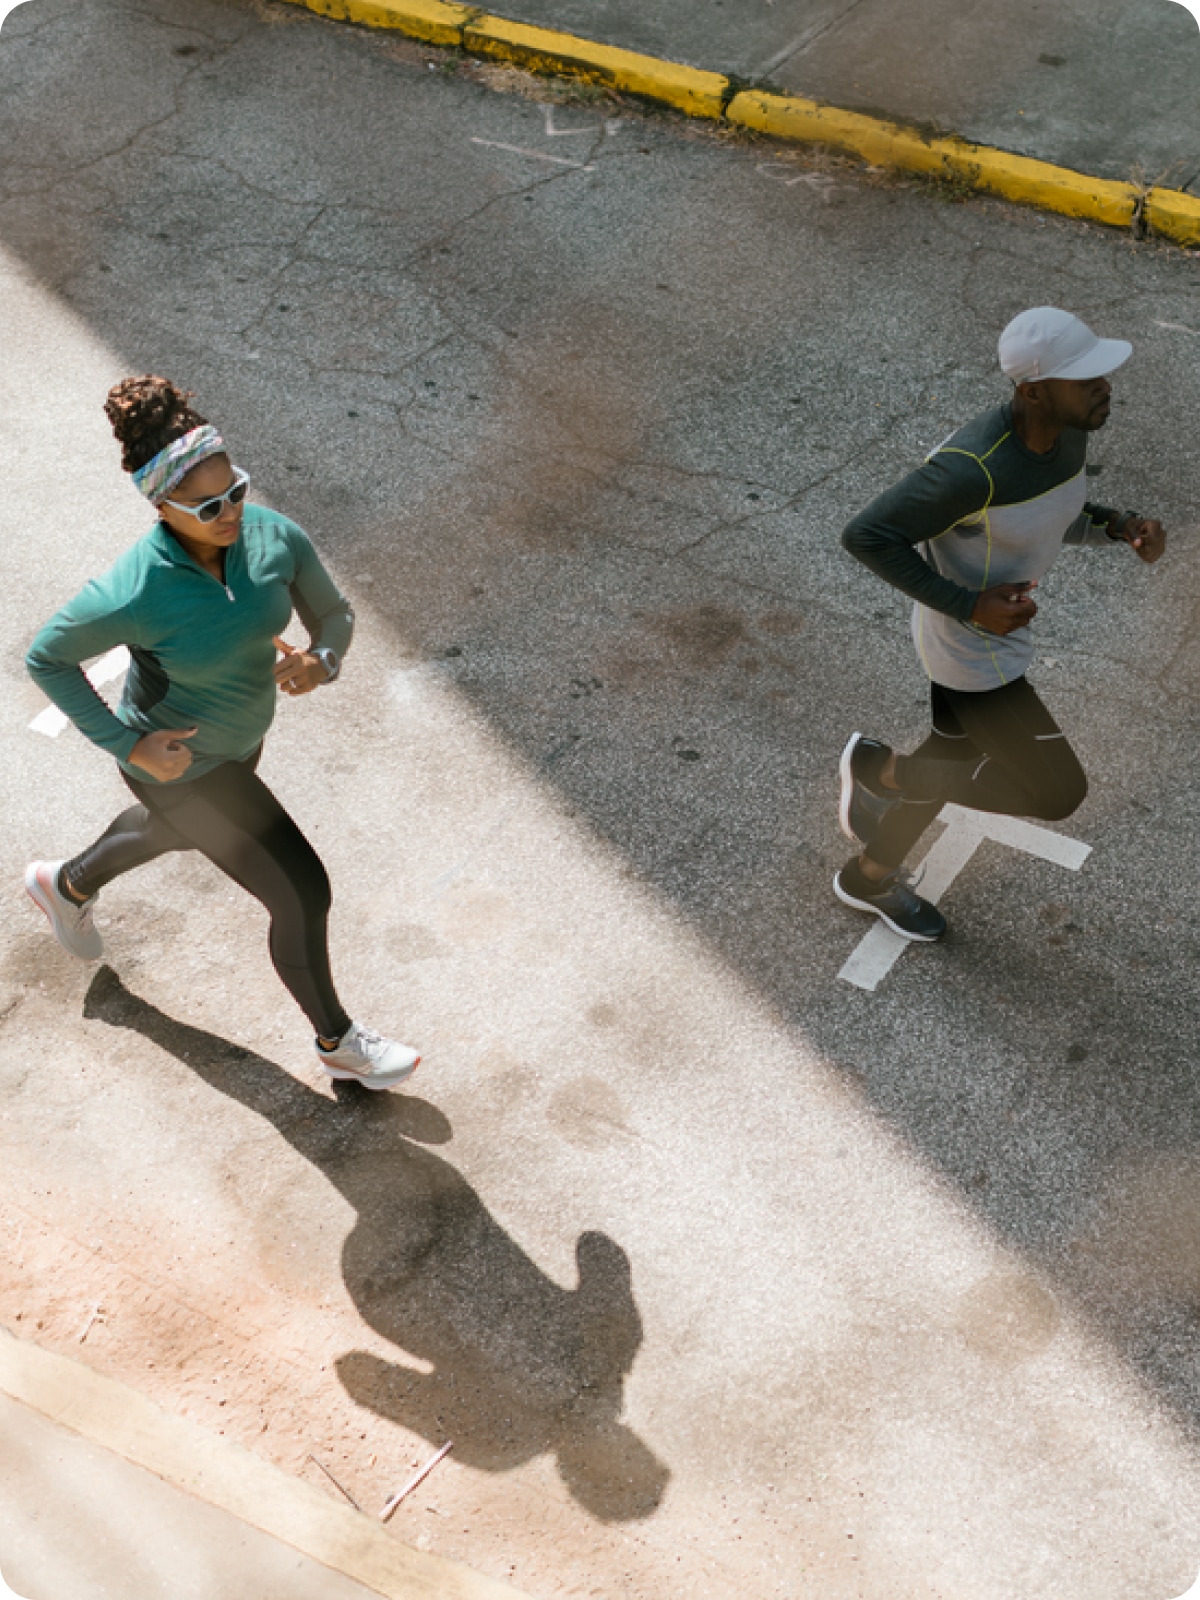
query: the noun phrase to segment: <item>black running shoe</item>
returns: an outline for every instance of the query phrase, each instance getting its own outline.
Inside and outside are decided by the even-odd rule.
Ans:
[[[889,793],[883,789],[880,780],[880,771],[892,752],[890,746],[856,733],[851,735],[842,753],[840,764],[841,788],[839,814],[841,830],[849,840],[867,846],[885,818],[901,798],[898,792]]]
[[[839,899],[847,905],[876,915],[895,932],[904,938],[915,941],[932,942],[942,937],[947,927],[946,921],[936,906],[917,895],[908,884],[903,869],[897,868],[878,881],[868,879],[853,859],[834,878],[834,889]]]

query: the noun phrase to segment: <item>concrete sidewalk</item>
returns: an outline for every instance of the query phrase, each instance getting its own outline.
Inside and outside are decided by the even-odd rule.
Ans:
[[[163,1410],[131,1388],[0,1328],[0,1600],[163,1600],[452,1600],[523,1600],[518,1592],[455,1563],[406,1548],[342,1491],[314,1488],[256,1458],[223,1436]]]
[[[1200,194],[1200,28],[1182,5],[1170,0],[1020,0],[1001,7],[965,0],[657,0],[651,7],[634,0],[504,0],[489,9],[508,18],[584,36],[859,111],[931,125],[978,142],[1111,179],[1145,181]]]
[[[0,1393],[0,1594],[7,1600],[9,1589],[23,1600],[242,1600],[377,1600],[376,1594],[223,1512],[201,1502]]]

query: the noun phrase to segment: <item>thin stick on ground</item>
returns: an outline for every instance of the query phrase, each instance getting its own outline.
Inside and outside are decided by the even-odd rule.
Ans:
[[[362,1509],[354,1498],[334,1476],[310,1451],[306,1457],[313,1462],[345,1497],[354,1509],[361,1512]]]
[[[105,1312],[103,1306],[97,1304],[92,1311],[85,1326],[79,1336],[79,1340],[81,1344],[85,1342],[92,1328],[98,1321],[103,1322],[105,1318]]]
[[[452,1441],[447,1441],[435,1455],[409,1479],[407,1483],[388,1500],[380,1514],[380,1520],[386,1522],[400,1503],[420,1485],[433,1469],[452,1449]]]

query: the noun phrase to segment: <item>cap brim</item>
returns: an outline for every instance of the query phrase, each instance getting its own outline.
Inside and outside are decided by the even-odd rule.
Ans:
[[[1132,353],[1132,344],[1123,340],[1101,339],[1084,355],[1045,376],[1049,379],[1086,380],[1104,376],[1116,370],[1126,362]]]

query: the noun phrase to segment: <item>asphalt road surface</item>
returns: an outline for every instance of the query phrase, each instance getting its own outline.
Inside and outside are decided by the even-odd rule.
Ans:
[[[0,39],[0,495],[3,952],[0,958],[0,1321],[115,1375],[302,1474],[313,1451],[369,1506],[449,1436],[455,1451],[392,1524],[397,1535],[542,1595],[1168,1600],[1200,1571],[1200,1106],[1195,1047],[1197,800],[1195,419],[1200,409],[1200,277],[1186,252],[876,176],[467,64],[283,8],[220,0],[38,0],[13,12]],[[351,1013],[423,1048],[413,1094],[369,1097],[321,1080],[306,1029],[268,966],[260,910],[198,859],[169,857],[103,893],[107,966],[85,970],[52,943],[19,887],[25,860],[79,850],[125,801],[114,766],[75,733],[31,730],[44,705],[21,662],[40,621],[148,527],[100,410],[111,381],[152,369],[192,387],[265,500],[307,527],[357,607],[358,637],[337,687],[282,705],[263,768],[331,868],[335,966]],[[1082,754],[1093,788],[1062,833],[1091,848],[1080,869],[985,841],[946,893],[946,943],[905,953],[871,991],[839,977],[869,924],[834,900],[836,756],[854,727],[909,746],[922,734],[926,692],[907,637],[906,606],[839,550],[846,517],[1002,391],[994,338],[1021,307],[1061,303],[1136,346],[1093,454],[1095,498],[1161,516],[1174,544],[1153,571],[1122,550],[1068,552],[1041,593],[1035,680]]]

